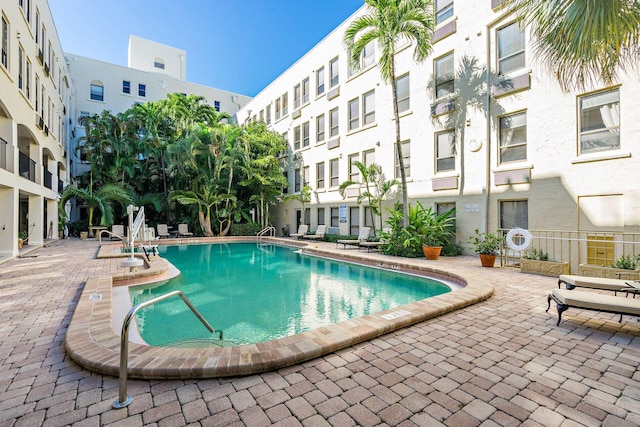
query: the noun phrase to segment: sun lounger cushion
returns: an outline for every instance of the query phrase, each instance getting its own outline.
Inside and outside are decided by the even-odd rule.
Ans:
[[[596,293],[580,291],[572,291],[564,289],[554,289],[548,296],[548,311],[550,307],[551,299],[557,303],[558,317],[557,325],[560,324],[562,313],[571,307],[612,313],[629,315],[640,316],[640,298],[606,295],[600,293]]]
[[[311,235],[306,235],[302,236],[303,238],[308,239],[324,239],[324,238],[326,231],[326,226],[324,225],[319,225],[317,229],[315,234]]]
[[[559,275],[558,288],[560,288],[562,284],[565,284],[566,288],[570,290],[576,287],[580,287],[604,290],[617,292],[623,289],[628,289],[631,287],[625,282],[629,282],[629,280],[592,277],[573,275]]]
[[[294,238],[299,238],[303,236],[307,233],[308,229],[308,225],[304,224],[301,224],[298,229],[298,232],[296,233],[291,233],[289,236],[289,237]]]

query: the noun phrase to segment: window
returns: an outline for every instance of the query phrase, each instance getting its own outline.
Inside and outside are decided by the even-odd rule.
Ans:
[[[141,97],[146,97],[146,84],[139,84],[138,87],[138,95]]]
[[[154,61],[154,68],[160,69],[164,70],[165,68],[164,60],[160,58],[156,58]]]
[[[396,79],[397,106],[399,113],[410,110],[410,76],[411,75],[407,74]]]
[[[275,119],[276,121],[280,119],[281,115],[281,102],[280,98],[277,98],[275,101]]]
[[[363,125],[367,125],[375,122],[375,91],[371,91],[363,95]]]
[[[337,159],[332,159],[329,161],[330,165],[330,185],[331,187],[335,187],[339,186],[339,159],[335,158]]]
[[[30,86],[32,65],[29,59],[27,59],[26,61],[26,65],[25,86],[25,92],[27,99],[30,99],[30,92],[31,84]]]
[[[289,187],[288,180],[288,172],[284,170],[283,175],[285,179],[286,184],[284,188],[282,190],[283,194],[288,194],[288,185]]]
[[[325,208],[317,208],[317,221],[318,225],[325,225]]]
[[[349,172],[349,180],[352,181],[357,182],[359,179],[360,175],[359,170],[355,164],[355,162],[359,162],[359,153],[357,153],[349,155],[348,159],[349,163],[348,162]]]
[[[440,23],[452,16],[454,12],[453,5],[453,0],[436,0],[436,24]]]
[[[214,109],[216,112],[220,112],[220,102],[214,100]]]
[[[455,170],[455,130],[451,130],[436,134],[436,172],[440,172],[452,170]]]
[[[310,136],[310,130],[309,123],[308,121],[302,124],[302,145],[303,147],[307,147],[309,146]]]
[[[303,105],[309,102],[309,95],[310,91],[309,84],[309,79],[307,76],[302,82],[302,103]]]
[[[528,229],[528,200],[516,200],[514,201],[500,201],[500,229],[508,229],[517,228]],[[518,244],[521,242],[515,242]]]
[[[271,124],[271,106],[269,103],[266,108],[266,123],[267,125]]]
[[[524,33],[517,22],[498,30],[498,73],[501,75],[525,67],[525,40]]]
[[[339,227],[339,208],[337,207],[331,207],[330,210],[330,216],[331,214],[330,221],[330,226],[333,227]]]
[[[329,117],[330,123],[329,122],[330,129],[330,137],[333,137],[338,136],[339,132],[339,121],[338,106],[330,111],[330,119]]]
[[[324,141],[325,137],[325,116],[326,115],[322,114],[316,117],[316,137],[317,143]]]
[[[325,89],[325,72],[324,67],[322,67],[316,71],[316,95],[318,96],[324,93]]]
[[[25,55],[22,46],[19,46],[18,53],[18,88],[21,90],[25,89],[24,88],[23,77],[24,79],[24,61]]]
[[[301,84],[297,84],[294,88],[294,109],[298,109],[301,105]]]
[[[368,150],[363,152],[363,162],[366,167],[368,167],[375,163],[375,150]]]
[[[332,88],[338,85],[339,83],[339,68],[338,57],[337,57],[332,60],[331,61],[329,65],[330,81],[330,87]]]
[[[303,187],[307,187],[309,186],[310,170],[309,166],[305,166],[302,170],[302,175]]]
[[[104,101],[104,88],[102,84],[97,82],[95,83],[91,83],[90,86],[90,99],[93,100],[100,101]]]
[[[403,163],[405,171],[405,176],[410,178],[410,141],[402,141],[401,144]],[[398,157],[396,151],[394,151],[395,174],[395,178],[400,178],[401,176],[400,167],[398,161]]]
[[[294,138],[293,136],[294,144],[294,150],[299,150],[301,147],[301,129],[300,125],[294,127]]]
[[[259,115],[259,120],[262,122],[264,122],[264,110],[260,110]]]
[[[324,189],[325,185],[325,164],[324,162],[320,162],[316,164],[316,189],[321,190],[319,189]]]
[[[288,92],[286,93],[284,93],[281,98],[282,100],[282,115],[283,117],[287,115],[288,113]]]
[[[39,97],[40,83],[40,79],[38,75],[36,73],[35,80],[35,98],[34,96],[35,104],[35,110],[36,112],[40,112],[40,102]]]
[[[359,97],[349,101],[349,130],[353,130],[359,128]]]
[[[523,112],[499,118],[500,134],[500,143],[499,162],[501,163],[526,160],[526,112]]]
[[[301,170],[298,168],[296,168],[294,172],[294,192],[298,193],[301,189]]]
[[[450,52],[450,54],[435,60],[435,69],[436,83],[435,81],[436,98],[438,98],[454,92],[454,81],[455,77],[454,72],[454,54]]]
[[[362,68],[365,69],[374,64],[375,60],[375,42],[373,40],[364,47],[362,55],[363,55],[362,62]]]
[[[1,38],[2,36],[1,45],[1,65],[8,69],[8,33],[9,35],[8,23],[3,15],[2,19]]]
[[[126,94],[130,94],[131,92],[131,82],[129,81],[123,80],[122,85],[122,92]]]
[[[579,110],[580,148],[580,154],[620,148],[620,112],[619,89],[616,89],[604,91],[580,97],[579,98]]]
[[[40,19],[40,14],[39,10],[36,10],[35,30],[35,42],[39,47],[40,41],[39,35]]]

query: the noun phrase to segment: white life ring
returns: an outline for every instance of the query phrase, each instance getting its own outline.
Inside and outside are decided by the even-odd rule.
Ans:
[[[519,228],[515,228],[510,230],[507,234],[506,239],[506,243],[509,248],[516,251],[521,251],[525,250],[530,246],[532,237],[530,233],[527,230]],[[522,244],[516,244],[513,239],[518,235],[522,236],[523,240]]]

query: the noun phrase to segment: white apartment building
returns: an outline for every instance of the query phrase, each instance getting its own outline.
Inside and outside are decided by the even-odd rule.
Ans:
[[[622,73],[620,80],[611,86],[595,86],[579,93],[564,93],[548,69],[533,56],[531,36],[519,27],[515,17],[497,0],[437,0],[437,24],[431,57],[419,65],[412,60],[413,48],[409,43],[401,48],[396,59],[398,104],[410,203],[418,201],[441,212],[456,206],[457,240],[464,245],[476,228],[489,231],[517,227],[534,230],[580,231],[595,235],[599,233],[636,233],[640,231],[640,193],[637,180],[640,163],[640,124],[639,75]],[[313,193],[304,219],[300,203],[293,200],[275,208],[275,228],[294,230],[301,221],[309,224],[312,232],[320,223],[341,234],[356,234],[359,227],[370,223],[366,203],[358,205],[354,197],[361,189],[352,187],[343,200],[337,187],[348,179],[359,180],[357,169],[351,166],[353,160],[381,165],[387,178],[397,177],[391,86],[382,82],[378,68],[379,50],[375,43],[365,49],[360,72],[349,69],[343,36],[353,18],[366,12],[361,8],[264,89],[237,114],[238,122],[261,120],[288,139],[292,154],[286,158],[290,193],[298,191],[307,182]],[[604,256],[608,261],[620,254],[618,245]],[[397,197],[386,202],[388,208],[401,198]]]
[[[42,245],[46,238],[58,238],[58,198],[64,184],[69,180],[68,145],[70,130],[74,127],[69,121],[74,116],[70,108],[74,94],[68,68],[64,60],[63,52],[47,0],[18,0],[0,3],[0,45],[1,49],[0,72],[0,260],[18,255],[18,232],[25,232],[28,236],[28,245]]]
[[[107,110],[114,114],[126,111],[135,104],[164,99],[168,94],[175,93],[192,94],[204,97],[207,103],[219,111],[228,113],[232,116],[251,99],[250,97],[193,83],[186,81],[186,51],[131,35],[129,40],[128,57],[128,67],[122,66],[84,57],[70,53],[65,53],[77,94],[75,101],[78,114],[74,118],[77,128],[74,140],[75,145],[84,135],[84,130],[79,121],[81,117],[97,114]],[[74,151],[72,155],[72,174],[76,176],[88,170],[90,165],[84,161],[81,154]]]

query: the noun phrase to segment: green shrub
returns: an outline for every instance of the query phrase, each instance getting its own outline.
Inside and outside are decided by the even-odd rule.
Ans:
[[[614,268],[623,269],[634,270],[637,264],[640,264],[640,255],[633,256],[629,255],[623,255],[610,266]]]
[[[443,246],[441,252],[440,256],[450,257],[457,256],[462,254],[463,250],[462,246],[461,246],[457,244],[450,243]]]
[[[80,232],[87,231],[88,231],[89,224],[87,219],[83,220],[79,220],[74,222],[69,222],[68,225],[69,235],[72,235],[78,237],[80,236]]]
[[[252,222],[247,223],[235,223],[231,225],[230,231],[229,235],[234,236],[255,236],[261,231],[261,227],[258,223]]]
[[[527,259],[545,261],[549,261],[549,258],[548,253],[545,252],[541,249],[537,249],[535,248],[528,252],[521,256],[523,257],[521,258]]]

